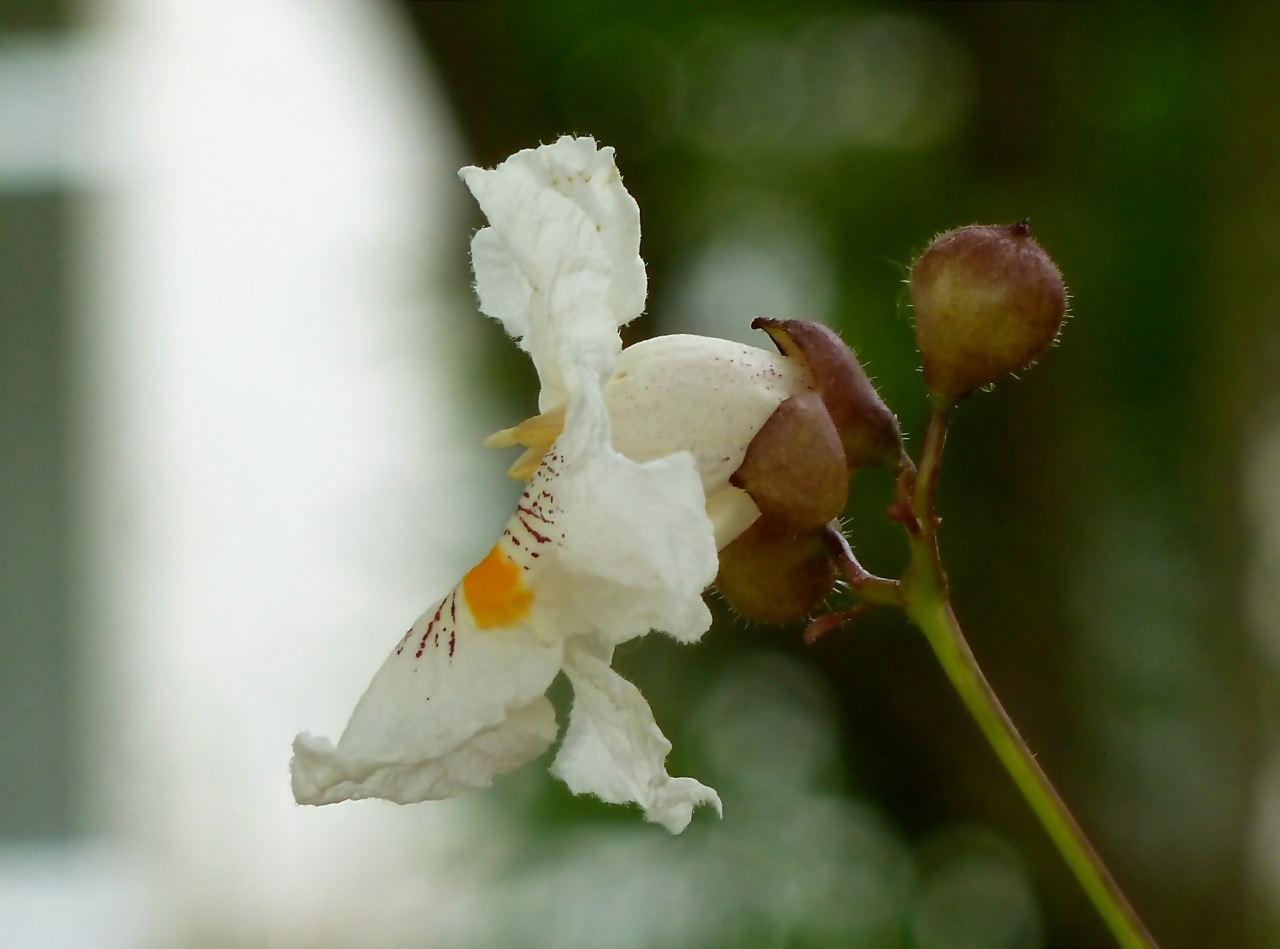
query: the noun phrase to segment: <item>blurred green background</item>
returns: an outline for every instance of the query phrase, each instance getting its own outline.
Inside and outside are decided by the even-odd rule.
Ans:
[[[1072,315],[1059,345],[1033,370],[966,405],[954,423],[941,485],[942,542],[958,612],[995,689],[1158,938],[1167,946],[1269,945],[1280,939],[1273,894],[1258,878],[1267,803],[1258,783],[1275,751],[1274,670],[1259,661],[1267,616],[1248,625],[1250,560],[1260,530],[1244,490],[1259,438],[1274,421],[1280,233],[1280,68],[1270,48],[1280,31],[1280,10],[1272,4],[851,4],[545,4],[408,3],[416,29],[452,99],[472,163],[487,164],[562,133],[591,134],[617,148],[619,165],[642,210],[651,314],[630,336],[683,330],[746,336],[753,316],[817,318],[836,325],[857,350],[910,436],[922,430],[925,408],[902,281],[912,259],[938,231],[969,222],[1002,223],[1026,217],[1068,281]],[[649,641],[618,659],[648,694],[675,744],[675,770],[726,780],[724,825],[701,816],[687,838],[652,846],[684,848],[703,925],[703,935],[638,909],[625,925],[652,927],[631,945],[1106,945],[1106,933],[940,674],[924,642],[897,615],[880,611],[805,649],[795,629],[759,629],[722,615],[704,645],[688,651]],[[535,776],[506,791],[527,842],[512,886],[530,894],[558,866],[565,839],[624,819]],[[886,478],[859,474],[849,512],[849,533],[864,562],[885,574],[901,567],[903,546],[882,515],[892,490]],[[511,384],[511,418],[532,402],[528,373]],[[733,772],[735,760],[760,773],[766,793]],[[641,872],[615,877],[644,903]],[[827,736],[795,739],[768,742],[792,726]]]

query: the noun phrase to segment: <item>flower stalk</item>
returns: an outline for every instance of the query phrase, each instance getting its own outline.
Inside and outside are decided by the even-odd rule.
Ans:
[[[834,522],[828,527],[827,552],[860,602],[849,612],[819,618],[811,623],[805,635],[807,643],[874,604],[897,604],[922,631],[962,701],[1122,948],[1155,947],[1155,942],[1016,729],[981,670],[950,605],[947,580],[937,545],[936,489],[951,411],[965,398],[1035,360],[1054,340],[1064,319],[1066,294],[1057,266],[1031,237],[1026,221],[1006,227],[966,226],[939,236],[913,266],[911,283],[917,339],[932,407],[917,469],[903,451],[895,500],[888,517],[904,526],[908,536],[910,560],[900,582],[873,576],[860,565]]]
[[[920,529],[909,533],[910,563],[897,589],[908,617],[921,629],[959,696],[1118,942],[1125,949],[1157,945],[1027,746],[984,676],[952,610],[937,545],[934,498],[950,412],[935,410],[928,421],[910,508]]]

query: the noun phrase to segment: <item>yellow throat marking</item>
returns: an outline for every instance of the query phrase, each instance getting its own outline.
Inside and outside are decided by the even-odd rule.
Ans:
[[[477,627],[482,630],[510,626],[524,618],[528,613],[533,600],[533,593],[523,584],[522,569],[496,544],[481,562],[468,572],[462,582],[463,591]]]

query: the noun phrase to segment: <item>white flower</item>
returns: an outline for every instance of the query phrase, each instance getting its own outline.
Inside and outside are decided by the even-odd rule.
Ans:
[[[669,744],[639,691],[609,667],[614,646],[657,629],[683,642],[697,641],[711,621],[701,595],[717,574],[717,551],[759,516],[747,494],[727,484],[752,438],[783,398],[813,387],[805,371],[784,357],[728,342],[692,336],[662,337],[622,350],[618,328],[641,313],[647,293],[637,206],[621,182],[611,151],[588,138],[568,138],[518,153],[493,170],[466,168],[460,173],[491,222],[472,239],[472,258],[481,310],[499,320],[533,358],[542,385],[538,416],[491,439],[490,444],[530,446],[512,471],[529,482],[505,531],[486,557],[404,635],[373,679],[337,744],[303,733],[296,738],[291,766],[294,797],[307,805],[378,796],[402,803],[444,798],[481,787],[545,751],[559,731],[546,689],[562,669],[574,687],[575,704],[552,770],[576,793],[593,793],[609,803],[639,803],[647,818],[679,833],[698,804],[721,805],[715,791],[690,778],[670,778],[664,767]]]

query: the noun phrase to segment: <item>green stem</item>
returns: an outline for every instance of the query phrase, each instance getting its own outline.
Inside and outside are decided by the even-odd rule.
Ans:
[[[910,538],[911,562],[899,588],[907,614],[925,635],[960,697],[1120,945],[1126,948],[1155,947],[1155,942],[1012,723],[980,669],[951,608],[937,547],[934,499],[942,449],[945,441],[948,418],[946,412],[934,412],[928,423],[911,507],[921,529]]]

